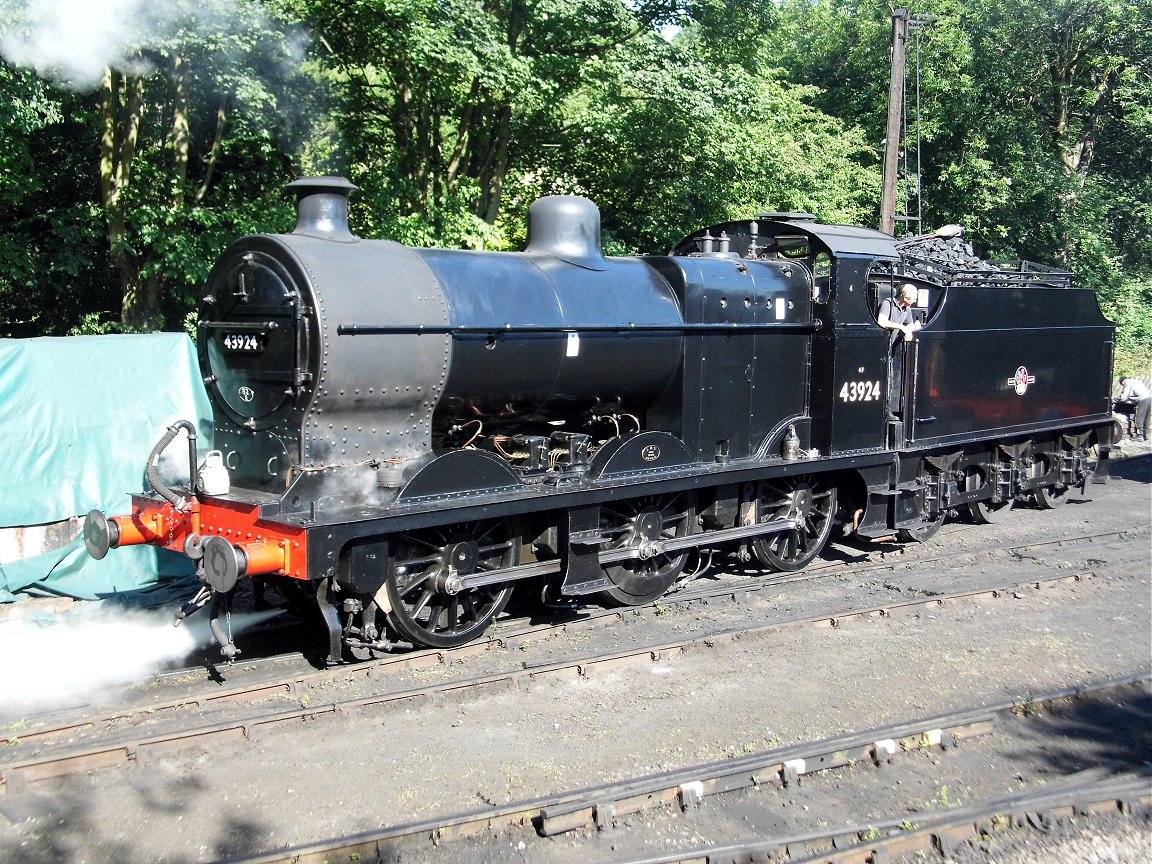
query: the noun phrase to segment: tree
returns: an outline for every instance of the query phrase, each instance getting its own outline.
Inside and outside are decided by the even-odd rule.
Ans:
[[[317,60],[330,71],[341,92],[339,119],[346,143],[348,169],[365,190],[356,211],[364,227],[409,242],[476,246],[501,242],[497,223],[513,166],[530,166],[540,147],[555,141],[565,121],[556,111],[565,94],[578,87],[592,60],[675,15],[676,5],[665,0],[641,0],[627,5],[614,0],[387,0],[349,2],[335,9],[324,0],[299,0],[291,4],[313,27],[321,47]]]
[[[268,19],[256,5],[231,6],[230,28],[205,34],[198,29],[195,17],[173,19],[170,34],[135,53],[123,69],[107,67],[100,88],[100,170],[102,201],[107,218],[109,251],[123,290],[123,323],[133,328],[156,329],[163,320],[165,286],[183,294],[203,280],[222,236],[268,224],[271,213],[283,220],[284,208],[269,200],[292,175],[292,135],[302,131],[285,124],[283,94],[292,87],[298,64],[292,56],[291,32]]]
[[[1023,257],[1076,269],[1080,283],[1096,290],[1106,311],[1121,323],[1121,342],[1152,352],[1152,343],[1133,334],[1149,332],[1152,261],[1148,254],[1148,165],[1152,163],[1152,85],[1150,81],[1152,6],[1144,0],[1110,3],[1093,0],[997,0],[976,4],[945,0],[925,0],[915,8],[915,16],[932,22],[914,35],[921,52],[920,109],[905,145],[919,138],[925,171],[917,181],[924,198],[925,227],[956,221],[989,257]],[[814,103],[844,121],[863,124],[879,142],[886,99],[881,88],[887,80],[891,9],[876,0],[858,0],[852,4],[830,0],[784,0],[781,7],[782,26],[768,48],[794,81],[822,88]]]
[[[86,128],[92,114],[85,102],[71,93],[53,87],[30,72],[0,63],[0,336],[30,336],[63,331],[67,321],[76,321],[89,305],[115,302],[115,292],[103,291],[109,274],[102,265],[102,235],[90,205],[98,192],[95,171],[85,152],[89,139]]]
[[[119,292],[118,317],[127,329],[154,329],[166,321],[178,327],[197,287],[227,238],[253,228],[285,223],[289,212],[279,197],[280,187],[296,173],[292,163],[310,134],[288,107],[298,102],[299,81],[296,31],[270,18],[259,3],[248,0],[202,0],[195,5],[177,0],[149,5],[148,13],[117,20],[114,32],[70,33],[67,42],[50,28],[62,23],[36,3],[9,5],[0,21],[0,49],[57,83],[49,91],[70,108],[35,128],[5,122],[34,159],[28,178],[48,190],[75,176],[89,184],[62,197],[82,216],[79,231],[88,242],[103,220],[103,256],[86,247],[94,279],[105,280],[108,261]],[[104,283],[90,285],[87,311],[108,310]],[[56,238],[50,258],[68,260],[71,248],[65,238]],[[49,153],[54,138],[66,132],[72,140],[57,156]],[[27,72],[12,72],[7,82],[29,81]],[[9,227],[6,232],[19,243],[27,238]],[[85,51],[74,47],[76,38],[88,41]]]
[[[697,48],[718,43],[701,25],[691,25],[673,45],[653,34],[599,60],[586,85],[572,93],[562,106],[569,123],[557,146],[542,153],[530,188],[535,192],[581,192],[599,202],[604,215],[606,236],[622,251],[661,252],[699,225],[746,217],[764,210],[807,210],[831,221],[855,222],[867,214],[878,176],[866,167],[870,157],[857,130],[851,130],[806,104],[813,92],[728,62],[726,56]]]
[[[1096,0],[1001,0],[971,8],[976,78],[984,83],[989,103],[1011,118],[1013,138],[1023,130],[1037,151],[1054,159],[1058,174],[1049,178],[1060,207],[1055,253],[1057,260],[1068,261],[1075,239],[1077,208],[1093,168],[1103,126],[1134,109],[1146,112],[1152,108],[1152,87],[1148,83],[1152,53],[1152,6],[1144,2],[1100,2]]]

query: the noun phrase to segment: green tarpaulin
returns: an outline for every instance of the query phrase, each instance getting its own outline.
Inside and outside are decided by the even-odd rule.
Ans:
[[[114,515],[129,512],[129,494],[146,489],[144,473],[149,452],[171,423],[184,418],[197,424],[201,457],[211,446],[211,410],[198,370],[193,342],[182,333],[0,340],[0,442],[5,467],[0,473],[0,529],[55,523],[97,508]],[[91,561],[78,538],[67,548],[0,564],[0,602],[18,599],[16,594],[56,594],[85,599],[153,593],[189,570],[182,557],[143,546],[112,551],[104,561]],[[181,483],[187,480],[187,444],[182,434],[168,447],[172,473]]]

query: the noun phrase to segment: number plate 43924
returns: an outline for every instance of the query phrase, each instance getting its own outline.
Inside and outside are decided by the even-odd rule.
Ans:
[[[875,401],[881,399],[881,387],[879,381],[859,380],[861,381],[845,381],[839,393],[839,398],[846,402]]]
[[[260,333],[243,333],[229,332],[222,336],[222,345],[224,349],[231,352],[250,353],[257,353],[263,351],[265,347],[265,335]]]

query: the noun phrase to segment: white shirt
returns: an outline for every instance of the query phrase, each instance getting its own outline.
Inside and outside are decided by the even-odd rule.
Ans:
[[[1134,378],[1127,378],[1124,384],[1123,390],[1120,396],[1121,401],[1136,403],[1144,399],[1149,398],[1152,394],[1148,386],[1138,379]]]

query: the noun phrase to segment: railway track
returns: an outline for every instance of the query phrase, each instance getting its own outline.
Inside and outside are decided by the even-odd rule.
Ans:
[[[552,627],[501,636],[498,642],[465,646],[453,651],[423,652],[281,680],[260,682],[121,711],[10,731],[0,758],[0,788],[6,795],[19,794],[37,782],[80,772],[131,764],[144,764],[189,747],[228,742],[247,742],[271,727],[349,716],[359,712],[403,708],[427,702],[440,705],[451,699],[473,699],[488,693],[527,688],[552,677],[587,677],[628,666],[659,663],[686,652],[713,648],[723,643],[783,635],[808,628],[835,628],[858,620],[894,618],[929,613],[960,602],[1009,599],[1040,591],[1078,585],[1109,572],[1107,567],[1092,571],[1054,573],[1019,552],[1036,548],[1007,546],[1001,552],[1031,569],[1014,580],[957,592],[920,592],[917,598],[864,607],[847,607],[753,624],[709,628],[681,638],[557,659],[520,652],[497,673],[461,676],[415,687],[397,686],[399,673],[459,666],[458,661],[488,652],[496,643],[508,649],[530,644],[533,632],[556,633]],[[637,615],[659,616],[659,608],[618,610],[564,625],[567,635]],[[318,699],[325,687],[338,683],[373,693]],[[729,587],[703,595],[682,598],[684,602],[722,596],[745,599]],[[223,719],[207,719],[211,708],[217,708]],[[254,702],[266,703],[259,711],[249,710]],[[201,722],[189,727],[188,717]]]
[[[900,759],[966,749],[979,739],[1003,734],[1008,721],[1042,715],[1071,700],[1087,698],[1148,698],[1152,676],[1140,675],[1041,694],[787,748],[781,748],[646,776],[426,821],[410,823],[238,859],[235,864],[307,864],[334,860],[386,861],[409,853],[419,861],[421,847],[448,856],[451,842],[509,833],[522,844],[571,832],[608,832],[626,818],[659,810],[664,815],[687,812],[727,795],[793,787],[821,775],[842,774],[868,766],[889,771]],[[611,854],[603,848],[588,848],[595,859],[663,864],[766,861],[793,862],[881,862],[900,856],[931,852],[947,854],[963,842],[1013,827],[1032,826],[1045,830],[1056,820],[1084,814],[1146,811],[1152,806],[1152,769],[1112,762],[1062,776],[1039,787],[1020,790],[934,813],[906,812],[860,824],[838,824],[823,830],[695,848],[653,858]]]
[[[114,726],[138,718],[169,717],[229,703],[289,698],[300,701],[308,693],[339,682],[361,679],[380,681],[430,669],[442,669],[500,650],[515,650],[564,636],[583,636],[637,617],[664,614],[667,610],[726,600],[740,602],[796,584],[818,582],[850,573],[855,582],[865,582],[870,575],[915,570],[922,584],[926,576],[947,583],[947,573],[976,565],[987,567],[1001,561],[1044,562],[1043,555],[1073,549],[1093,550],[1094,556],[1113,546],[1122,553],[1112,566],[1147,556],[1144,547],[1132,547],[1131,540],[1152,536],[1150,526],[1134,527],[1013,545],[1002,544],[965,554],[917,554],[892,558],[881,548],[872,553],[874,560],[824,561],[792,574],[725,577],[715,584],[706,580],[687,583],[652,606],[609,609],[596,606],[556,611],[557,623],[530,624],[530,614],[504,620],[490,636],[454,649],[413,649],[350,665],[302,672],[298,653],[237,662],[228,674],[250,680],[227,688],[203,678],[203,667],[183,668],[159,674],[153,679],[126,691],[127,702],[107,711],[82,709],[28,717],[0,732],[0,761],[6,749]],[[945,595],[949,590],[920,584],[915,587],[886,584],[886,588],[919,596]],[[191,691],[160,699],[155,694],[166,682]],[[799,621],[841,618],[851,610],[834,609]],[[995,593],[1001,586],[991,583],[974,587]],[[940,563],[948,567],[934,576],[929,568]],[[927,551],[928,547],[897,547],[901,550]],[[290,667],[286,672],[275,668],[282,663]],[[1042,562],[1036,575],[1045,575]]]
[[[502,620],[491,643],[457,652],[410,653],[320,673],[273,659],[221,669],[228,681],[206,681],[203,668],[147,684],[138,704],[30,719],[37,725],[3,730],[0,740],[63,725],[69,718],[95,725],[0,747],[0,857],[22,860],[231,860],[292,844],[294,849],[376,828],[440,821],[444,813],[486,812],[612,779],[619,783],[667,769],[771,749],[1033,692],[1146,671],[1148,542],[1146,486],[1128,483],[1101,502],[1072,502],[1057,515],[1023,512],[999,526],[963,527],[919,546],[834,547],[820,569],[776,579],[738,574],[720,583],[704,579],[644,610],[581,611],[543,629]],[[931,759],[958,765],[955,756],[997,736],[984,735],[949,751],[908,752],[881,771],[849,766],[827,775],[808,773],[793,787],[776,784],[703,798],[697,808],[661,807],[615,817],[616,828],[577,828],[541,839],[532,827],[480,832],[457,844],[448,832],[435,847],[425,836],[404,842],[405,861],[482,864],[526,858],[540,864],[636,860],[696,851],[705,860],[756,860],[759,841],[821,834],[820,817],[837,826],[869,825],[868,840],[893,809],[849,813],[847,805],[883,799],[884,786],[853,795],[856,780],[898,785],[902,764],[931,778]],[[741,795],[756,801],[772,824],[742,835],[697,827]],[[295,689],[249,696],[244,689],[308,678]],[[970,804],[995,793],[970,794],[958,783],[954,797]],[[654,845],[628,845],[659,830]],[[813,841],[811,854],[836,850]]]
[[[168,718],[218,705],[276,699],[308,700],[307,693],[349,680],[385,681],[428,670],[439,670],[502,650],[515,650],[565,636],[582,637],[638,617],[664,614],[670,609],[727,601],[742,602],[785,586],[815,582],[851,572],[854,581],[865,581],[869,575],[913,569],[922,580],[932,564],[947,564],[937,576],[946,582],[947,573],[977,564],[986,567],[998,561],[1044,562],[1043,555],[1074,548],[1091,549],[1102,555],[1107,547],[1118,546],[1122,554],[1113,567],[1127,562],[1125,546],[1137,557],[1148,557],[1142,547],[1131,548],[1130,540],[1152,536],[1148,525],[1018,545],[998,545],[965,555],[927,555],[891,560],[881,551],[881,560],[824,562],[799,573],[770,576],[725,578],[719,583],[688,583],[653,606],[610,609],[596,606],[569,611],[567,620],[543,624],[528,624],[529,615],[507,620],[490,636],[454,649],[418,649],[339,667],[300,671],[300,655],[282,655],[234,664],[232,672],[251,681],[227,688],[203,679],[203,667],[171,670],[128,691],[128,702],[106,711],[76,710],[29,717],[3,731],[0,760],[7,749],[114,726],[140,718]],[[811,621],[835,620],[852,614],[850,609],[832,609],[826,614],[798,617],[795,622],[775,620],[765,627],[791,626]],[[175,681],[195,691],[164,699],[153,695],[158,683]],[[897,591],[924,597],[948,594],[946,588],[896,586]],[[995,594],[1003,585],[991,583],[978,586],[981,593]],[[287,662],[290,668],[281,674],[275,665]],[[1035,569],[1038,577],[1046,576],[1044,563]],[[1093,572],[1087,569],[1076,575],[1081,579]]]

